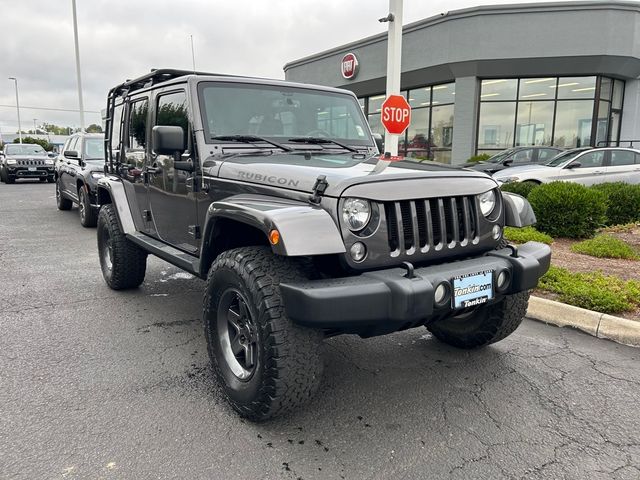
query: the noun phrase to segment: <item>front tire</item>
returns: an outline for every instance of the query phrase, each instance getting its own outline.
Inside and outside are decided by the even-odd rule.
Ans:
[[[440,341],[459,348],[468,349],[479,348],[499,341],[505,338],[515,331],[521,323],[527,311],[529,292],[526,291],[507,296],[497,303],[477,308],[470,312],[456,316],[451,316],[437,321],[427,326],[428,330]]]
[[[57,181],[55,186],[56,200],[57,208],[60,210],[70,210],[72,206],[72,201],[64,197],[60,189],[59,181]]]
[[[129,241],[121,230],[118,222],[116,210],[112,204],[106,204],[101,207],[98,217],[97,227],[97,239],[100,262],[104,279],[111,289],[118,290],[136,288],[143,282],[145,276],[147,253],[136,245]]]
[[[311,398],[319,386],[323,365],[321,352],[323,335],[320,331],[297,326],[286,317],[279,287],[281,281],[306,279],[302,266],[297,261],[274,255],[268,247],[245,247],[227,251],[218,256],[209,272],[204,300],[204,323],[210,358],[217,378],[233,408],[242,416],[253,421],[262,421],[292,410]]]
[[[84,185],[78,189],[79,207],[79,212],[81,225],[86,228],[96,227],[97,223],[97,213],[95,209],[90,205],[89,197],[86,192]]]
[[[5,183],[8,184],[14,184],[15,182],[15,176],[7,174],[5,176]]]

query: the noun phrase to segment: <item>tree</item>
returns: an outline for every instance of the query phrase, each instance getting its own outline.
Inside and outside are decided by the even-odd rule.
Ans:
[[[47,141],[43,139],[38,139],[31,137],[26,136],[28,137],[23,137],[22,142],[24,144],[37,144],[41,146],[47,151],[52,151],[54,146]]]
[[[103,130],[101,126],[97,124],[91,124],[86,128],[86,132],[89,133],[103,133]]]

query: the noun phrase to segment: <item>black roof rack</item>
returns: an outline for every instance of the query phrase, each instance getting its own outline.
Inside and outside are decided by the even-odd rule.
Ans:
[[[134,91],[176,78],[187,75],[210,75],[230,77],[233,75],[206,72],[202,72],[190,70],[168,69],[152,69],[150,72],[135,79],[129,79],[122,83],[110,89],[108,93],[105,123],[105,171],[115,173],[111,149],[111,132],[116,98],[127,94]]]

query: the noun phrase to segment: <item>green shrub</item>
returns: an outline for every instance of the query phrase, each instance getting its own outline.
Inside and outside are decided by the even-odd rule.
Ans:
[[[616,313],[635,310],[640,304],[640,282],[631,280],[625,281],[616,277],[604,275],[600,272],[580,273],[574,273],[562,268],[551,266],[549,270],[540,280],[538,287],[545,290],[558,294],[562,302],[584,308],[604,313]]]
[[[479,162],[488,160],[492,155],[484,153],[485,154],[481,154],[470,157],[467,161],[467,163],[477,163]]]
[[[514,193],[522,196],[527,199],[531,191],[539,186],[539,185],[533,182],[509,182],[505,183],[500,187],[502,191]]]
[[[606,195],[598,190],[589,188],[579,184],[566,182],[554,182],[541,185],[532,190],[528,197],[537,218],[537,228],[553,237],[585,238],[592,237],[595,233],[596,229],[604,225],[606,208]]]
[[[590,187],[604,193],[607,197],[606,225],[612,225],[626,224],[633,222],[640,221],[640,185],[635,185],[619,182],[607,183],[595,185]]]
[[[580,242],[572,245],[571,250],[574,252],[601,258],[611,258],[639,260],[640,256],[634,248],[625,242],[613,236],[604,234],[600,234],[591,239]]]
[[[523,228],[505,227],[504,232],[504,237],[508,240],[515,243],[525,243],[529,241],[534,241],[544,243],[549,245],[553,242],[553,238],[545,233],[540,232],[533,227],[529,226]]]

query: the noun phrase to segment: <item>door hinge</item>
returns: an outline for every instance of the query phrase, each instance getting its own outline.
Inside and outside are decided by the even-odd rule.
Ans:
[[[152,221],[152,215],[150,210],[143,210],[142,214],[143,216],[144,221]]]
[[[201,238],[201,234],[200,227],[199,225],[189,225],[188,228],[188,233],[195,239],[199,239]]]

